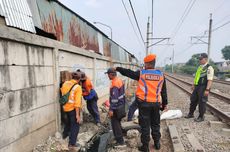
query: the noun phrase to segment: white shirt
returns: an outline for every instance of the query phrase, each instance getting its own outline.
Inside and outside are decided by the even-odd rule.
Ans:
[[[207,80],[213,80],[214,74],[214,70],[212,66],[209,66],[207,70]],[[204,67],[209,63],[205,63],[207,64],[201,65],[202,69]]]

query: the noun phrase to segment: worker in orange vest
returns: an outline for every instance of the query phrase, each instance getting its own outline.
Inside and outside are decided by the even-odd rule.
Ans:
[[[72,79],[69,81],[64,82],[61,89],[61,94],[64,95],[70,91],[70,93],[69,98],[67,103],[63,105],[63,109],[64,111],[67,115],[68,120],[68,124],[65,125],[63,134],[63,138],[67,138],[65,137],[69,136],[69,146],[68,144],[69,149],[74,149],[79,146],[76,142],[80,126],[80,111],[82,107],[82,87],[78,84],[80,80],[80,73],[74,72],[72,74]]]
[[[87,77],[85,73],[79,70],[77,70],[81,72],[81,82],[83,93],[83,97],[87,102],[86,101],[87,105],[87,108],[90,114],[91,114],[95,121],[97,125],[97,126],[101,126],[101,124],[99,112],[97,104],[98,96],[94,88],[93,87],[92,83],[88,77]]]
[[[138,81],[138,86],[136,92],[136,101],[138,105],[139,113],[139,122],[141,129],[141,138],[142,146],[138,148],[141,151],[148,152],[149,150],[150,132],[151,127],[151,131],[152,137],[154,141],[154,145],[155,149],[159,150],[160,148],[160,139],[161,135],[160,130],[160,110],[168,109],[167,108],[167,103],[168,103],[167,99],[166,84],[165,79],[163,73],[159,70],[155,69],[156,56],[155,54],[151,54],[149,55],[148,55],[144,58],[145,68],[139,71],[134,71],[120,67],[116,67],[115,69],[123,75]]]
[[[121,119],[126,116],[125,109],[125,89],[123,81],[119,78],[118,79],[116,71],[112,68],[109,68],[105,74],[108,74],[109,79],[111,80],[110,93],[110,99],[109,97],[110,104],[109,113],[108,113],[111,120],[112,129],[116,140],[116,145],[119,146],[125,146],[125,143],[123,137],[121,125]]]

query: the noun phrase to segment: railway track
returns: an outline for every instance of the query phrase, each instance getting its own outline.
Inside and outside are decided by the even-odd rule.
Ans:
[[[217,92],[210,90],[210,95],[211,95],[220,99],[224,101],[229,104],[230,104],[230,95],[224,93],[218,92]],[[192,85],[192,83],[184,80],[180,78],[172,76],[173,75],[165,74],[166,76],[177,80],[190,86]]]
[[[207,107],[209,111],[215,115],[224,122],[229,125],[230,125],[230,103],[229,105],[230,98],[227,98],[220,95],[221,94],[216,95],[212,93],[209,97],[209,102],[207,102]],[[175,85],[180,88],[188,94],[191,95],[192,92],[190,88],[191,84],[191,83],[185,81],[178,78],[172,77],[174,76],[166,75],[166,79]]]
[[[213,81],[214,83],[218,83],[228,85],[230,85],[230,81],[227,81],[214,79]],[[177,74],[177,76],[181,77],[185,77],[193,79],[194,78],[190,75],[182,74]],[[169,75],[169,74],[168,73],[168,75]]]

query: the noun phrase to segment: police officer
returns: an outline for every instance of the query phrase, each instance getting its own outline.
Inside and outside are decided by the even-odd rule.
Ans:
[[[117,143],[115,144],[118,146],[126,144],[124,142],[121,125],[121,119],[126,116],[125,111],[125,89],[123,81],[119,78],[118,79],[116,71],[112,68],[109,68],[106,73],[111,81],[110,94],[110,99],[109,97],[110,104],[109,113],[108,113],[110,118],[111,118],[112,129]]]
[[[163,110],[167,108],[167,103],[168,103],[167,99],[166,84],[163,73],[159,70],[156,70],[155,67],[156,55],[154,54],[150,54],[144,58],[145,67],[143,70],[134,72],[134,71],[120,67],[115,68],[117,72],[118,71],[123,75],[138,81],[138,86],[136,92],[136,99],[138,104],[139,114],[139,122],[141,129],[141,138],[142,146],[138,148],[141,151],[148,152],[149,150],[150,133],[150,129],[151,127],[151,131],[152,137],[154,141],[154,145],[155,149],[159,150],[160,148],[160,139],[161,135],[160,130],[160,109]],[[160,101],[162,98],[162,102]]]
[[[199,104],[199,116],[194,120],[197,122],[205,121],[204,120],[204,114],[206,110],[206,102],[208,101],[208,97],[211,87],[214,74],[214,70],[212,66],[208,64],[208,56],[206,53],[202,53],[199,57],[199,61],[200,65],[197,70],[196,73],[193,85],[192,84],[192,89],[193,91],[190,100],[191,101],[190,106],[189,112],[187,116],[184,117],[187,118],[193,118],[194,116],[194,112],[196,108],[197,104]]]

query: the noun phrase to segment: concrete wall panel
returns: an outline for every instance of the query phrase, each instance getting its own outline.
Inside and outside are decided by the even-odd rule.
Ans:
[[[49,136],[50,134],[54,134],[55,132],[55,121],[52,122],[44,126],[43,127],[36,130],[30,134],[21,138],[15,142],[12,143],[8,145],[1,149],[0,150],[2,152],[31,152],[31,151],[37,143],[37,141],[42,141],[46,140]]]
[[[68,52],[60,51],[59,54],[59,66],[72,67],[81,67],[87,69],[85,68],[89,69],[92,69],[93,67],[93,58],[90,58],[80,55]]]
[[[6,59],[8,60],[8,64],[11,65],[27,65],[28,63],[28,59],[27,61],[28,55],[28,50],[26,50],[26,46],[23,44],[12,42],[8,42],[7,45],[7,50],[8,54],[4,54]]]
[[[4,55],[4,45],[2,39],[0,42],[0,65],[4,65],[5,60]]]
[[[53,84],[53,76],[54,76],[52,67],[43,67],[25,66],[9,66],[8,69],[9,67],[10,78],[11,90],[16,90],[31,87],[38,86],[49,85]]]
[[[37,108],[37,107],[41,107],[47,105],[48,105],[54,102],[54,88],[51,84],[51,86],[47,86],[34,88],[30,88],[16,91],[12,92],[9,92],[2,94],[2,100],[0,96],[0,99],[3,101],[0,101],[0,121],[4,119],[18,115],[23,113],[27,111],[30,111]]]
[[[22,138],[32,132],[38,129],[55,120],[55,115],[54,104],[50,104],[50,105],[31,111],[5,120],[1,121],[0,125],[0,129],[1,137],[5,137],[4,138],[0,138],[0,148],[1,148],[5,145],[7,145],[16,140]]]

